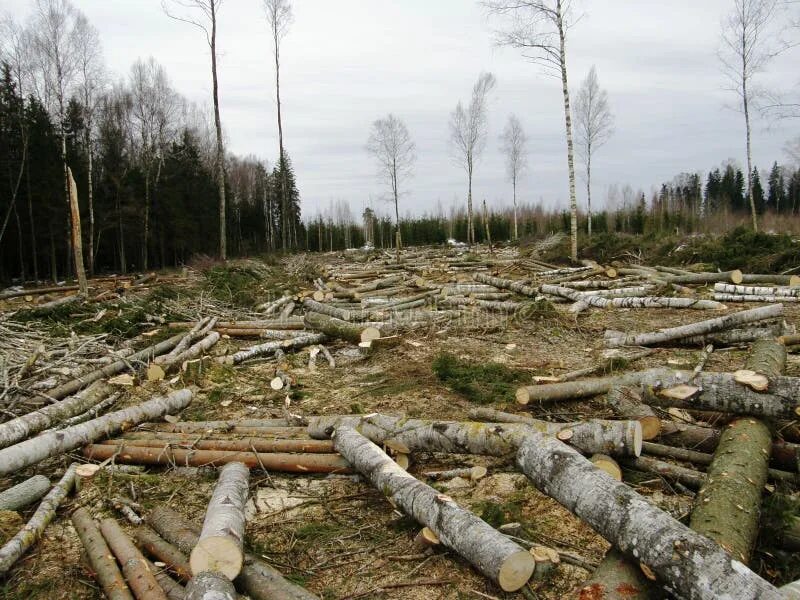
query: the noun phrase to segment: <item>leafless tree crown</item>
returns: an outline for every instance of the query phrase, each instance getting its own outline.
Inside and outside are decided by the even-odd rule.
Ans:
[[[471,101],[466,109],[460,100],[450,117],[450,133],[451,145],[458,163],[471,173],[476,161],[480,156],[485,146],[487,125],[487,108],[488,96],[497,83],[493,73],[483,72],[473,86]]]
[[[578,152],[585,161],[589,160],[593,150],[605,144],[614,132],[614,118],[610,108],[607,91],[599,87],[596,69],[593,65],[581,86],[576,97],[575,106],[576,133],[578,140]]]
[[[527,145],[528,139],[521,122],[516,115],[511,113],[501,136],[501,148],[506,160],[506,171],[508,179],[515,184],[519,176],[527,167]]]
[[[378,119],[373,122],[367,144],[367,150],[376,160],[378,167],[378,176],[389,185],[396,211],[399,215],[397,201],[402,192],[402,183],[411,176],[416,158],[416,147],[404,122],[393,114],[389,114],[384,118]]]

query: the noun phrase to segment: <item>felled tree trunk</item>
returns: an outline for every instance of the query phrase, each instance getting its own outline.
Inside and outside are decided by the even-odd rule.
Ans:
[[[644,372],[629,372],[618,375],[585,379],[581,380],[519,387],[516,392],[516,399],[519,404],[526,405],[532,402],[549,402],[563,400],[569,400],[593,396],[609,392],[612,387],[637,385],[640,381]]]
[[[653,600],[662,596],[655,585],[646,578],[638,564],[629,561],[612,547],[607,553],[591,577],[569,596],[569,600]]]
[[[34,464],[46,458],[67,452],[97,439],[114,433],[126,427],[161,417],[166,414],[178,412],[187,406],[192,398],[192,391],[185,389],[170,393],[167,397],[158,397],[135,406],[113,412],[93,420],[26,440],[18,444],[0,450],[0,474],[5,475]]]
[[[193,341],[206,334],[209,330],[213,329],[217,321],[217,317],[207,317],[199,321],[180,341],[168,354],[156,357],[153,361],[157,364],[172,361],[176,357],[187,349]]]
[[[785,345],[774,339],[764,339],[754,342],[745,364],[745,369],[751,370],[769,377],[775,377],[781,375],[785,369],[787,357],[787,351]]]
[[[787,302],[791,303],[796,302],[800,302],[800,297],[792,296],[764,295],[742,294],[734,294],[715,292],[713,295],[714,300],[721,302],[753,302],[766,303]]]
[[[195,359],[199,357],[205,353],[219,341],[220,337],[220,332],[213,331],[209,333],[201,340],[197,342],[187,349],[168,359],[162,362],[161,365],[165,372],[168,372],[169,370],[181,365],[185,361]]]
[[[304,318],[304,322],[307,328],[316,330],[331,338],[338,339],[342,339],[356,344],[374,339],[381,336],[380,330],[375,327],[356,324],[315,312],[308,312]]]
[[[155,575],[157,581],[167,596],[168,600],[186,600],[185,590],[184,587],[175,581],[164,571],[155,566],[151,561],[146,560],[146,564]]]
[[[280,573],[256,557],[246,554],[244,566],[236,582],[246,594],[254,600],[319,600],[315,595],[283,578]],[[180,514],[165,506],[159,506],[147,516],[147,522],[162,537],[185,554],[190,553],[198,540],[200,528],[185,520]]]
[[[53,426],[63,420],[86,411],[100,402],[111,393],[111,387],[104,383],[97,382],[90,387],[71,398],[55,403],[0,424],[0,448],[4,448],[25,439],[34,434]]]
[[[191,579],[192,574],[188,560],[185,554],[159,536],[155,531],[146,525],[142,525],[135,530],[135,536],[138,544],[151,556],[164,563],[181,581],[186,582]]]
[[[51,484],[48,478],[43,475],[36,475],[0,493],[0,510],[4,510],[15,511],[32,503],[44,496],[51,488]]]
[[[199,540],[190,554],[190,567],[195,576],[208,570],[222,574],[230,580],[235,579],[241,571],[244,559],[243,546],[245,524],[244,507],[248,497],[249,469],[244,463],[232,462],[225,465],[219,472],[219,477],[207,509]]]
[[[119,562],[128,584],[138,600],[168,600],[165,593],[158,583],[146,560],[114,519],[104,519],[100,525],[101,533]]]
[[[624,464],[629,467],[636,470],[655,474],[672,481],[677,481],[689,488],[693,490],[700,489],[706,480],[705,474],[698,471],[646,456],[639,457],[625,460]]]
[[[15,562],[39,539],[47,526],[54,519],[57,508],[71,491],[75,481],[75,469],[77,465],[73,463],[58,482],[44,498],[31,518],[20,531],[0,548],[0,575],[6,575]]]
[[[740,284],[743,280],[743,275],[741,271],[737,269],[735,270],[716,273],[694,273],[682,275],[665,276],[666,280],[672,283],[685,284],[707,284],[717,282],[731,282],[735,284]]]
[[[308,297],[303,300],[303,307],[309,312],[316,312],[346,321],[355,320],[360,320],[363,316],[355,314],[352,311],[338,308],[321,303],[316,301]]]
[[[780,318],[783,314],[783,306],[779,304],[742,311],[716,318],[675,327],[662,329],[649,333],[616,335],[605,339],[605,346],[610,347],[633,346],[654,346],[690,337],[698,336],[733,328],[746,324],[771,319]]]
[[[532,420],[528,423],[510,424],[431,421],[374,414],[361,417],[309,417],[308,432],[311,438],[322,439],[329,437],[338,426],[352,427],[375,443],[398,442],[412,451],[479,454],[497,456],[506,456],[516,451],[528,432],[534,429],[567,441],[576,448],[589,454],[603,453],[619,456],[639,456],[641,449],[641,427],[637,421],[589,421],[577,423],[553,423]]]
[[[527,285],[522,282],[490,276],[482,273],[475,273],[473,276],[476,281],[490,285],[500,289],[507,289],[526,296],[535,297],[539,296],[539,289],[535,287]]]
[[[236,591],[231,581],[224,576],[214,572],[205,571],[198,574],[189,582],[186,588],[186,600],[237,600],[237,596]]]
[[[735,285],[723,283],[717,283],[714,287],[714,292],[735,295],[775,296],[794,297],[800,297],[800,288],[794,287],[753,286]]]
[[[266,354],[273,353],[277,350],[285,350],[302,348],[306,346],[323,342],[325,338],[324,334],[310,333],[306,336],[284,340],[267,342],[236,353],[230,356],[220,357],[216,360],[221,363],[235,365],[252,358]]]
[[[175,434],[171,439],[169,434],[164,434],[157,437],[129,439],[119,439],[103,441],[99,444],[116,446],[163,448],[170,445],[177,445],[190,449],[235,452],[279,453],[291,453],[330,454],[334,452],[332,443],[327,440],[278,439],[274,440],[266,440],[261,437],[254,437],[242,439],[198,439],[198,435],[187,436],[180,434]]]
[[[454,550],[468,561],[482,573],[497,583],[505,591],[516,591],[525,585],[533,573],[536,564],[531,554],[473,514],[461,508],[450,498],[414,478],[399,466],[376,445],[350,427],[338,426],[335,430],[333,439],[336,449],[362,474],[378,489],[390,496],[393,502],[416,520],[430,528],[443,544]]]
[[[543,284],[540,288],[542,293],[563,297],[592,306],[604,308],[686,308],[704,310],[714,310],[723,308],[725,306],[715,301],[691,298],[657,297],[653,296],[637,297],[614,297],[610,298],[578,292],[562,286],[547,284]]]
[[[94,577],[97,581],[108,600],[133,600],[133,597],[115,561],[112,553],[95,522],[86,508],[79,508],[73,514],[71,519],[85,550]]]
[[[623,386],[615,386],[610,389],[606,398],[606,402],[617,414],[626,418],[639,421],[642,426],[642,440],[651,440],[657,438],[661,431],[661,421],[653,409],[641,401],[641,397],[635,388]]]
[[[660,578],[665,587],[677,596],[693,600],[704,600],[710,598],[735,598],[739,600],[781,600],[781,596],[775,588],[729,555],[714,542],[688,528],[643,498],[625,484],[614,480],[597,469],[576,451],[554,439],[533,431],[519,450],[517,464],[539,489],[556,500],[592,527],[626,556],[644,564]]]

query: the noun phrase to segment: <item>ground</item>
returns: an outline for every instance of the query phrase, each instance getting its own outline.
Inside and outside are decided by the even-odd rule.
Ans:
[[[479,364],[500,363],[532,376],[556,375],[602,361],[604,330],[647,331],[709,317],[707,311],[595,309],[576,317],[558,305],[557,312],[511,319],[484,316],[459,323],[442,324],[405,334],[400,344],[363,356],[348,343],[329,342],[337,363],[332,370],[321,357],[314,372],[308,368],[308,349],[287,355],[287,370],[296,383],[289,410],[305,415],[380,412],[430,418],[465,420],[474,403],[442,384],[431,368],[436,358],[446,352]],[[423,554],[412,543],[420,526],[394,509],[378,490],[349,477],[299,476],[253,471],[251,478],[252,501],[246,535],[249,550],[324,599],[384,598],[397,600],[491,598],[520,598],[522,594],[505,594],[447,548]],[[194,521],[201,521],[213,485],[214,473],[203,469],[151,469],[144,475],[102,474],[67,501],[41,540],[14,569],[1,588],[3,598],[91,599],[103,597],[81,558],[81,547],[67,515],[79,505],[89,506],[94,514],[119,517],[104,500],[116,496],[135,496],[146,510],[164,502]],[[421,454],[412,456],[411,472],[480,464],[489,467],[489,476],[473,485],[440,488],[494,525],[519,521],[523,539],[569,552],[590,567],[601,559],[609,544],[516,472],[510,460]],[[209,287],[208,264],[188,273],[168,275],[141,294],[153,294],[161,285],[180,292],[157,307],[166,314],[163,325],[157,315],[140,332],[164,337],[169,320],[190,320],[201,314],[247,315],[244,306],[285,284],[294,291],[308,286],[336,256],[324,255],[279,265],[264,265],[252,260],[237,267],[254,270],[264,289],[243,287],[255,298],[236,299],[242,291],[226,281],[212,284],[228,288],[228,295]],[[193,403],[181,416],[181,420],[197,420],[280,417],[284,414],[285,394],[269,389],[276,365],[271,360],[255,360],[236,367],[213,367],[199,383]],[[585,568],[563,562],[542,580],[531,582],[525,598],[562,599],[590,574]],[[692,502],[658,477],[626,472],[626,480],[678,518],[687,517]],[[601,400],[527,407],[530,414],[556,422],[611,415]],[[700,348],[665,349],[636,362],[635,369],[668,365],[693,368]],[[713,352],[705,368],[712,371],[740,368],[747,349],[727,349]],[[128,403],[180,386],[181,381],[142,381],[126,392]],[[50,475],[81,456],[77,451],[73,456],[54,459],[1,482],[2,489],[38,471]],[[47,320],[25,320],[33,330],[64,337],[79,318],[67,319],[57,327]],[[211,352],[217,356],[250,344],[246,339],[223,339]],[[800,377],[800,359],[791,354],[786,374]],[[512,399],[493,402],[493,408],[521,412]],[[800,309],[787,304],[788,322],[800,323]],[[758,556],[763,573],[770,576],[770,557]],[[21,300],[5,304],[7,314],[25,305]]]

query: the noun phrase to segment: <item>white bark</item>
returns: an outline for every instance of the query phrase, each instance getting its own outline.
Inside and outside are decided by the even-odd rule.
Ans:
[[[197,575],[206,571],[214,571],[222,574],[230,580],[235,579],[241,571],[244,559],[243,546],[245,523],[244,507],[248,497],[249,469],[243,463],[234,462],[226,464],[220,471],[219,478],[208,506],[200,537],[190,556],[190,564],[193,574]]]
[[[713,310],[725,308],[722,304],[714,301],[690,298],[658,297],[616,297],[608,298],[575,291],[563,286],[547,284],[542,284],[540,288],[541,292],[570,299],[576,302],[583,302],[591,306],[606,308],[688,308],[704,310]]]
[[[36,475],[0,493],[0,510],[4,510],[15,511],[28,505],[39,499],[43,496],[50,490],[51,486],[50,480],[45,475]]]
[[[73,463],[58,482],[44,498],[31,518],[20,531],[0,548],[0,575],[5,575],[19,558],[40,538],[44,530],[53,519],[58,507],[64,499],[71,491],[75,481],[75,469],[77,464]]]
[[[750,293],[744,294],[736,294],[715,292],[712,297],[719,302],[758,302],[763,303],[790,302],[800,302],[800,296],[792,296],[772,295],[766,294],[762,295],[758,295]]]
[[[230,580],[216,573],[206,571],[198,574],[191,579],[186,587],[186,600],[237,600],[238,596],[234,587]]]
[[[153,362],[159,364],[171,361],[176,357],[187,349],[192,342],[214,328],[217,321],[217,317],[207,317],[199,321],[168,354],[156,357]]]
[[[419,522],[430,528],[443,544],[457,552],[482,573],[499,584],[504,591],[516,591],[526,584],[535,569],[535,562],[531,554],[470,512],[461,508],[450,498],[418,480],[401,468],[377,446],[353,429],[345,426],[340,426],[334,431],[334,446],[345,458],[379,490],[389,495],[394,503]]]
[[[656,332],[637,334],[628,334],[606,338],[605,343],[606,347],[635,346],[653,346],[689,337],[702,335],[764,320],[778,318],[783,315],[783,308],[780,304],[742,311],[716,318],[675,327],[662,329]]]
[[[795,297],[800,297],[800,287],[768,286],[750,286],[729,284],[720,282],[715,284],[714,288],[714,292],[729,294],[740,295],[772,296]]]
[[[220,334],[215,331],[209,333],[201,340],[182,352],[179,353],[168,360],[162,362],[161,364],[166,372],[171,368],[181,365],[184,361],[195,359],[199,357],[206,352],[218,342],[220,338]]]
[[[516,463],[539,489],[556,500],[593,528],[627,556],[645,565],[657,575],[669,592],[688,600],[779,600],[783,598],[776,589],[739,562],[734,560],[718,545],[693,531],[653,505],[623,483],[615,481],[574,450],[548,436],[533,431],[519,450]]]
[[[192,392],[186,388],[172,393],[165,397],[158,397],[132,407],[113,412],[93,420],[51,433],[47,433],[0,450],[0,475],[5,475],[27,467],[47,458],[64,453],[120,431],[124,427],[134,425],[161,417],[165,414],[175,413],[186,407],[192,399]]]
[[[520,294],[533,297],[539,296],[539,289],[528,285],[522,282],[495,277],[481,273],[476,273],[472,276],[476,281],[490,285],[496,288],[504,289],[508,289]]]
[[[238,364],[249,359],[266,354],[273,353],[277,350],[285,350],[302,348],[309,345],[321,343],[326,339],[324,334],[310,333],[306,336],[293,338],[285,340],[271,341],[241,351],[229,356],[218,358],[218,362],[225,364]]]

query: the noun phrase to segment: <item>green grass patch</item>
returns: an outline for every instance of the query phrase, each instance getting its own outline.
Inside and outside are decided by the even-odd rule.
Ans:
[[[454,391],[464,396],[471,401],[479,404],[512,401],[517,387],[529,378],[528,374],[495,362],[479,363],[463,360],[449,353],[443,353],[438,355],[434,361],[432,368],[439,380]]]

